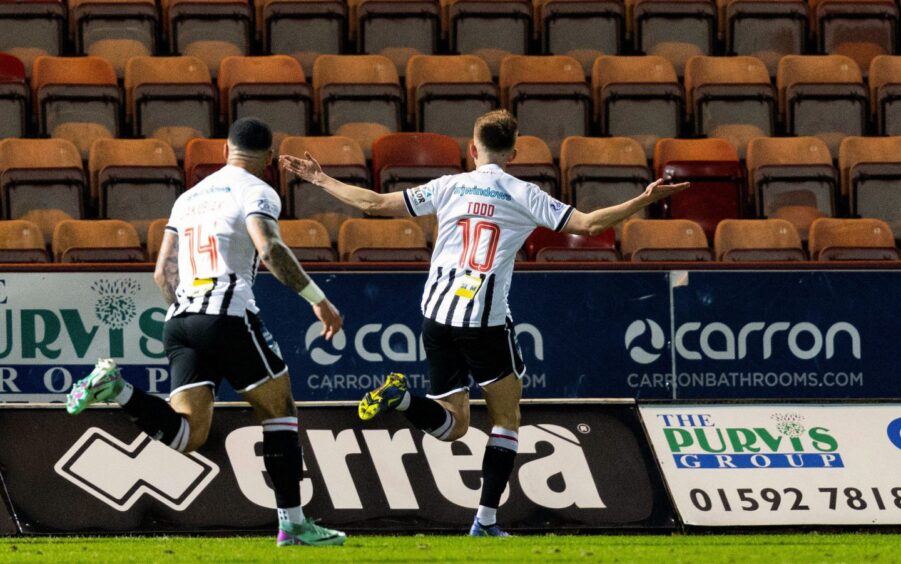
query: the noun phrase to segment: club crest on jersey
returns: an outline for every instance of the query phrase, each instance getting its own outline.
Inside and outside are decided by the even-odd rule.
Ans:
[[[563,203],[558,200],[554,199],[551,199],[550,204],[549,204],[552,210],[556,212],[558,212],[563,209],[564,205]]]

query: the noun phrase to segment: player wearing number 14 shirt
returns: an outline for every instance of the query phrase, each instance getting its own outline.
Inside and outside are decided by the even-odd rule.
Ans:
[[[516,254],[532,231],[538,226],[579,234],[597,234],[651,203],[686,188],[688,184],[664,185],[659,180],[651,184],[642,195],[620,205],[583,213],[541,191],[536,185],[524,182],[504,172],[504,168],[516,155],[517,122],[513,115],[501,109],[484,115],[476,120],[470,153],[477,167],[473,172],[441,177],[422,186],[395,193],[382,194],[344,184],[324,174],[311,154],[302,159],[283,155],[279,161],[284,168],[321,187],[339,199],[374,215],[405,216],[438,215],[438,234],[421,303],[423,318],[423,340],[430,372],[431,391],[426,397],[411,393],[402,374],[390,374],[381,387],[365,395],[359,406],[359,415],[364,421],[388,410],[400,410],[414,426],[445,442],[462,438],[469,426],[469,388],[475,383],[482,389],[492,426],[482,465],[483,478],[480,504],[469,534],[475,536],[507,536],[497,525],[497,509],[515,463],[520,419],[521,379],[525,370],[516,340],[507,301]]]

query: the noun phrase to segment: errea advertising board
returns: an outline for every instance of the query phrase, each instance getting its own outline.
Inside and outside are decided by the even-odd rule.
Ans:
[[[717,527],[791,525],[901,525],[901,404],[814,405],[788,404],[728,405],[675,405],[641,406],[641,416],[677,511],[686,525]]]

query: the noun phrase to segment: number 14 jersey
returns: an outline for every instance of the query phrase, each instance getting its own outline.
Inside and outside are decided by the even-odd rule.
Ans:
[[[507,174],[498,165],[488,164],[468,173],[441,177],[424,185],[404,191],[405,205],[412,216],[437,214],[438,232],[431,261],[431,265],[421,304],[423,315],[439,323],[460,327],[485,327],[503,325],[510,315],[507,299],[516,255],[532,231],[539,226],[559,231],[564,228],[574,209],[553,198],[536,186]]]

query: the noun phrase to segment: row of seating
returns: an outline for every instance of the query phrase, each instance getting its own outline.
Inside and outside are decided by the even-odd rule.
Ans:
[[[293,54],[309,69],[316,54],[352,51],[390,55],[401,72],[411,54],[481,53],[496,71],[502,54],[571,54],[581,59],[587,74],[591,63],[598,54],[643,53],[665,56],[680,70],[689,56],[721,53],[759,55],[774,72],[776,57],[811,52],[848,55],[865,67],[874,55],[897,53],[898,6],[891,0],[588,0],[549,0],[329,0],[161,0],[159,10],[153,0],[118,0],[110,3],[81,0],[61,0],[4,1],[0,1],[0,50],[13,52],[29,62],[37,55],[83,54],[107,56],[121,74],[128,56],[170,53],[198,56],[214,74],[224,56],[256,53]]]
[[[693,182],[693,188],[641,213],[640,217],[683,218],[699,222],[710,237],[721,220],[754,217],[787,219],[806,239],[811,222],[820,217],[852,216],[881,219],[901,231],[901,137],[847,137],[840,147],[837,170],[827,146],[816,137],[756,138],[750,141],[745,169],[733,147],[721,139],[676,140],[661,139],[649,168],[642,147],[633,139],[622,137],[601,138],[569,137],[563,141],[558,169],[547,146],[539,137],[519,136],[516,156],[507,170],[585,212],[619,203],[638,195],[653,178]],[[26,218],[38,223],[49,240],[57,223],[63,219],[96,217],[123,219],[135,223],[143,242],[150,219],[167,216],[177,196],[225,164],[225,139],[192,139],[188,144],[182,170],[171,147],[159,140],[98,139],[91,147],[86,176],[76,147],[61,139],[8,139],[0,142],[0,199],[4,219]],[[348,183],[386,193],[425,183],[439,176],[474,168],[470,157],[464,163],[457,143],[451,137],[426,133],[399,133],[382,136],[374,142],[371,169],[358,143],[343,136],[287,137],[280,144],[278,154],[301,156],[308,152],[315,156],[328,174]],[[343,221],[363,214],[272,164],[265,179],[281,193],[285,218],[315,218],[327,226],[331,241],[336,241]],[[430,237],[433,218],[417,218]]]
[[[616,248],[612,230],[593,236],[578,236],[539,228],[529,236],[516,260],[546,262],[631,260],[635,262],[652,261],[807,261],[799,235],[791,224],[783,220],[724,220],[717,228],[712,251],[700,226],[689,220],[638,220],[628,221],[624,226],[620,252]],[[0,262],[50,262],[51,255],[54,262],[139,262],[156,260],[167,220],[159,219],[152,223],[145,253],[134,227],[120,220],[66,220],[56,225],[49,255],[37,225],[25,220],[0,221]],[[315,220],[281,220],[280,225],[283,239],[301,262],[344,261],[356,262],[403,261],[428,262],[430,254],[422,228],[410,219],[351,219],[342,225],[336,247],[332,246],[326,228]],[[866,219],[819,219],[812,225],[809,249],[811,259],[822,261],[845,260],[899,260],[891,230],[884,222]]]
[[[418,56],[410,59],[405,89],[389,60],[379,55],[318,57],[309,86],[298,63],[290,57],[229,57],[222,61],[217,91],[202,61],[193,57],[133,57],[128,63],[122,96],[110,63],[98,57],[65,58],[39,57],[28,90],[21,63],[0,54],[0,138],[34,134],[68,139],[78,146],[84,160],[94,139],[124,136],[161,138],[172,146],[180,160],[189,138],[214,137],[236,119],[252,114],[273,125],[277,143],[287,135],[336,134],[356,138],[367,152],[376,137],[405,128],[451,135],[464,148],[475,117],[500,105],[518,115],[521,133],[544,138],[556,158],[563,138],[576,135],[629,136],[641,142],[649,159],[657,139],[691,134],[726,138],[744,155],[748,141],[755,136],[814,135],[824,140],[834,155],[845,136],[901,133],[901,57],[877,57],[872,64],[868,91],[857,64],[843,56],[786,56],[781,59],[775,89],[763,64],[751,57],[694,57],[688,61],[683,91],[672,66],[661,57],[598,57],[593,64],[591,86],[584,80],[577,61],[568,57],[507,56],[502,63],[499,85],[492,83],[486,64],[474,56]],[[28,98],[34,99],[35,130],[28,131]]]

